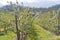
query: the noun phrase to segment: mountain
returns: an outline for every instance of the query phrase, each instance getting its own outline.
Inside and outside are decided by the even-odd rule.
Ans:
[[[54,5],[48,8],[34,8],[34,9],[29,7],[31,12],[38,12],[42,11],[45,12],[51,9],[56,10],[60,8],[60,4],[56,5]],[[0,11],[6,11],[7,10],[11,12],[15,10],[13,9],[15,8],[11,7],[11,5],[7,5],[2,7],[1,6]],[[24,6],[21,6],[17,5],[19,6],[19,10],[21,11],[25,9],[26,8],[28,7]],[[16,6],[14,3],[13,6]]]
[[[2,10],[6,11],[7,10],[11,12],[12,11],[14,11],[14,7],[11,7],[11,5],[7,5],[2,7],[1,6],[0,11]],[[19,6],[19,9],[22,10],[24,8],[21,6]],[[16,6],[14,3],[13,6]]]
[[[60,4],[56,5],[51,6],[53,7],[49,7],[49,9],[59,9],[60,8]]]
[[[17,5],[19,6],[19,10],[22,11],[26,8],[29,8],[30,10],[30,12],[34,12],[34,13],[42,11],[47,11],[47,8],[32,8],[25,6],[21,6]],[[14,7],[11,7],[11,5],[7,5],[2,7],[1,6],[0,11],[2,11],[6,12],[7,9],[9,12],[13,12],[14,11]],[[16,6],[14,3],[13,6]]]

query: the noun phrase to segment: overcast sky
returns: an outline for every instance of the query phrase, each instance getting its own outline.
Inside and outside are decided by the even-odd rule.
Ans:
[[[60,0],[18,0],[19,4],[22,2],[24,3],[24,6],[35,7],[49,7],[53,5],[60,4]],[[12,1],[14,3],[17,1],[15,0],[0,0],[0,6],[4,6],[8,4],[7,1]]]

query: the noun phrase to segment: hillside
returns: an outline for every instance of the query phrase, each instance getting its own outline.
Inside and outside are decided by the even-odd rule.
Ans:
[[[18,32],[21,32],[21,34],[25,35],[23,39],[25,38],[25,40],[60,40],[60,36],[59,36],[60,35],[60,25],[59,24],[60,24],[60,17],[59,14],[60,14],[60,5],[56,5],[48,8],[29,8],[29,7],[18,6],[19,10],[14,10],[14,7],[11,7],[10,5],[6,5],[6,6],[0,8],[0,38],[1,40],[13,40],[13,39],[16,39],[16,34],[18,33],[16,32],[16,21],[18,26]],[[17,14],[17,17],[15,13],[17,12],[18,14]],[[14,4],[13,6],[17,6]],[[17,21],[16,20],[15,18],[17,18]],[[20,35],[22,37],[22,36]],[[17,11],[18,11],[18,12]],[[11,33],[11,34],[10,33]],[[11,37],[12,36],[12,37]]]
[[[30,9],[30,11],[32,13],[32,15],[37,16],[37,19],[40,20],[41,22],[38,23],[41,23],[43,25],[41,22],[43,22],[45,26],[46,25],[47,26],[47,24],[49,22],[49,24],[48,25],[52,25],[53,26],[52,24],[54,24],[55,26],[57,26],[57,23],[58,21],[57,21],[58,20],[57,18],[59,14],[59,12],[57,12],[59,9],[60,8],[60,4],[57,5],[54,5],[55,6],[49,7],[49,8],[29,8]],[[3,11],[3,12],[13,12],[14,11],[14,8],[9,5],[3,6],[2,8],[0,8],[0,11]],[[20,10],[20,12],[23,12],[24,9],[28,7],[19,6],[19,10]],[[50,19],[52,24],[50,24]],[[16,6],[14,3],[13,6]],[[45,21],[47,21],[47,23]],[[53,21],[54,23],[52,23]],[[47,27],[46,29],[48,29]],[[54,21],[57,21],[57,22]],[[49,15],[47,16],[47,15]],[[48,17],[46,18],[46,17]],[[7,10],[8,10],[8,11]],[[45,19],[44,19],[45,18]],[[44,23],[45,22],[45,23]],[[46,23],[46,24],[45,23]],[[50,30],[50,29],[49,30]],[[58,29],[57,30],[58,30]]]

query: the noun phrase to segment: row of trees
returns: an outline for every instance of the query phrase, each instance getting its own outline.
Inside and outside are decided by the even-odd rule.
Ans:
[[[60,18],[59,16],[60,12],[59,8],[58,10],[50,10],[42,14],[41,13],[43,12],[40,12],[40,14],[39,18],[35,19],[37,20],[38,19],[37,23],[36,21],[35,23],[39,25],[45,29],[51,31],[51,32],[56,34],[59,35],[60,33],[59,29],[60,30],[59,22],[60,24],[59,19],[60,21],[59,17]]]

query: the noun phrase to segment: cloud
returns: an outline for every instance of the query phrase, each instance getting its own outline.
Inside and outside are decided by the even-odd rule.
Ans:
[[[18,0],[18,2],[26,2],[30,3],[37,2],[35,3],[39,2],[43,2],[41,3],[46,2],[52,2],[59,3],[60,1],[60,0]],[[8,1],[16,2],[16,0],[0,0],[2,3],[6,3]]]
[[[19,3],[23,2],[25,4],[23,5],[32,6],[38,6],[42,7],[43,5],[43,7],[47,6],[47,7],[52,5],[59,4],[60,4],[60,0],[18,0]],[[0,0],[0,4],[5,5],[9,4],[6,2],[9,1],[10,2],[11,1],[15,3],[17,1],[15,0]]]

